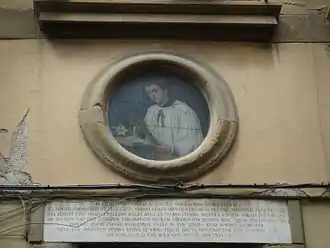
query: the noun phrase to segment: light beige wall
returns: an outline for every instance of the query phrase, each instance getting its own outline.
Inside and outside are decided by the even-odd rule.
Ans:
[[[330,229],[330,203],[325,203],[305,202],[302,206],[302,211],[304,224],[305,236],[306,248],[325,248],[329,247],[330,241],[329,231]]]
[[[240,121],[240,130],[237,142],[228,158],[213,172],[196,181],[207,183],[232,182],[230,183],[314,182],[327,181],[329,177],[329,168],[330,140],[330,115],[327,110],[329,103],[326,95],[330,90],[327,77],[330,63],[324,45],[312,44],[275,44],[268,47],[251,44],[207,43],[128,41],[63,41],[51,42],[43,40],[21,40],[9,41],[1,40],[0,45],[0,71],[1,75],[0,102],[0,118],[1,128],[13,129],[28,107],[32,108],[28,120],[30,130],[29,149],[29,161],[25,169],[32,174],[34,180],[43,184],[87,184],[121,182],[128,181],[111,171],[100,163],[89,150],[84,141],[78,125],[77,116],[81,98],[85,88],[95,75],[114,58],[128,53],[152,48],[171,49],[190,56],[210,65],[225,79],[232,89],[237,104]],[[0,149],[8,151],[10,137],[0,134]]]
[[[317,86],[317,93],[319,109],[321,129],[322,141],[325,156],[327,163],[327,173],[329,179],[330,175],[330,44],[322,44],[318,45],[314,45],[313,48],[314,72],[314,79]]]

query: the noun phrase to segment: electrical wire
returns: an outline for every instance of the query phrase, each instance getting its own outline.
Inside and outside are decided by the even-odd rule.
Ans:
[[[25,224],[21,225],[21,227],[28,227],[30,222],[25,219],[27,217],[27,213],[25,211],[25,214],[22,214],[22,209],[24,209],[26,207],[22,205],[22,207],[13,209],[14,211],[11,210],[10,212],[13,214],[9,215],[6,215],[5,218],[0,219],[0,226],[7,222],[11,221],[18,216],[21,215],[23,216],[23,220],[21,221],[26,221]],[[46,204],[47,201],[49,201],[49,199],[44,199],[34,202],[32,202],[31,207],[31,213],[35,211]],[[0,236],[15,237],[26,237],[27,233],[28,233],[28,229],[25,230],[25,235],[21,234],[8,234],[2,235],[4,234],[0,233]],[[0,213],[3,214],[7,212],[7,211]],[[17,211],[15,214],[14,210],[15,211]]]
[[[75,186],[69,186],[46,187],[47,190],[29,190],[27,194],[22,193],[21,186],[19,189],[20,194],[16,194],[16,190],[12,191],[6,191],[6,194],[3,194],[3,198],[14,198],[21,195],[25,198],[49,198],[50,193],[53,198],[62,198],[64,197],[73,199],[74,198],[100,198],[109,197],[107,198],[119,197],[125,194],[134,194],[137,192],[142,192],[152,198],[152,194],[156,195],[160,193],[165,197],[176,195],[183,197],[207,197],[230,198],[247,198],[252,199],[256,198],[261,199],[309,199],[320,200],[328,198],[329,195],[323,192],[324,191],[329,191],[329,184],[318,184],[280,185],[247,185],[250,187],[245,187],[241,185],[202,185],[198,184],[186,185],[182,185],[178,184],[174,185],[152,185],[130,184],[127,185],[114,184],[110,185],[100,185],[101,189],[96,189],[91,192],[91,188],[88,184],[86,189],[81,190],[80,186],[78,191]],[[302,189],[308,189],[308,188],[324,190],[318,195],[315,192],[312,196]],[[259,189],[254,192],[242,193],[236,193],[234,192],[241,189]],[[127,189],[138,189],[123,192],[115,191],[111,190],[122,189],[122,188]],[[210,192],[204,192],[205,189],[215,189],[218,191]],[[235,189],[229,192],[221,192],[226,189]],[[105,190],[103,188],[110,190],[110,192]],[[292,192],[286,192],[286,190],[290,190]],[[260,191],[265,188],[267,190]]]
[[[16,208],[5,211],[0,212],[0,219],[1,217],[1,216],[5,216],[9,215],[14,212],[20,210],[20,211],[24,208],[22,206],[17,208]]]
[[[75,185],[53,186],[47,185],[49,186],[21,185],[0,185],[0,191],[27,191],[31,190],[36,191],[61,190],[85,190],[89,189],[98,190],[123,189],[172,189],[191,190],[214,189],[235,189],[239,188],[244,189],[266,189],[275,188],[279,189],[300,188],[325,188],[330,189],[330,183],[325,184],[323,183],[286,184],[285,183],[271,184],[183,184],[177,183],[179,184],[149,184],[151,185],[143,184],[111,184],[89,185]]]
[[[20,214],[23,209],[24,211],[24,207],[22,203],[22,206],[17,208],[11,209],[6,211],[0,212],[0,217],[3,216],[7,216],[11,214],[12,213],[18,212],[16,213]],[[32,202],[32,206],[38,205],[39,204],[44,203],[50,200],[51,199],[52,199],[50,196],[49,198],[36,201],[37,202]]]

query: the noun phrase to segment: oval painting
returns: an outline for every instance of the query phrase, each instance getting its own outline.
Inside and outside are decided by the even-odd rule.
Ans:
[[[142,158],[153,160],[169,160],[178,158],[186,155],[192,152],[201,145],[208,132],[210,121],[210,117],[209,108],[203,94],[195,84],[186,79],[181,78],[168,72],[166,73],[158,72],[144,72],[131,76],[127,76],[122,79],[119,86],[110,99],[107,113],[110,130],[117,141],[120,145],[130,152]]]

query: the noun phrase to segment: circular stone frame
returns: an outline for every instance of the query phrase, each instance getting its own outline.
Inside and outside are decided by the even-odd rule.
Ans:
[[[104,164],[132,179],[150,182],[182,182],[195,179],[221,163],[222,159],[227,155],[234,142],[238,129],[238,118],[233,96],[228,86],[223,79],[216,74],[213,70],[189,58],[166,52],[147,52],[149,53],[137,54],[123,58],[109,65],[94,78],[84,93],[79,114],[79,123],[87,143],[91,149]],[[209,107],[210,118],[209,129],[204,141],[197,149],[185,156],[171,160],[161,161],[144,159],[128,151],[118,143],[112,134],[108,125],[107,110],[109,101],[121,82],[121,77],[130,70],[138,70],[150,66],[157,66],[165,68],[178,75],[189,76],[204,95]]]

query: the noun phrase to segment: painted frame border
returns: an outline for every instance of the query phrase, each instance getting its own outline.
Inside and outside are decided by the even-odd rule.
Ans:
[[[94,78],[87,88],[82,99],[81,106],[79,113],[79,124],[84,135],[86,141],[90,148],[104,164],[117,171],[129,178],[141,181],[158,182],[182,182],[192,180],[200,176],[220,164],[228,153],[234,142],[238,129],[238,117],[233,96],[230,89],[223,79],[210,68],[190,58],[168,52],[155,51],[143,53],[134,54],[120,59],[109,65]],[[132,69],[138,69],[139,66],[155,65],[156,62],[161,66],[165,66],[177,74],[180,73],[197,79],[194,83],[202,92],[209,106],[210,118],[209,130],[203,142],[196,150],[185,156],[176,159],[165,161],[158,161],[145,159],[131,153],[119,144],[111,133],[108,125],[107,110],[109,101],[120,84],[120,78],[122,74]]]

